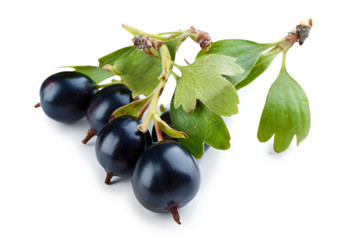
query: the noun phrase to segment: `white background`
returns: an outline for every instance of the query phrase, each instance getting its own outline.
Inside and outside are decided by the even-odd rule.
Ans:
[[[0,2],[0,72],[1,86],[0,102],[1,106],[0,183],[0,239],[193,239],[201,237],[220,239],[292,239],[342,239],[342,170],[341,65],[341,25],[339,1],[328,0],[322,1],[167,1],[37,1],[13,1]],[[132,191],[130,180],[119,181],[115,184],[108,186],[103,183],[105,174],[95,157],[93,139],[87,146],[80,143],[88,127],[85,119],[70,125],[61,124],[48,119],[41,110],[32,108],[39,100],[39,88],[43,80],[66,65],[96,65],[99,57],[130,44],[132,36],[121,28],[122,22],[153,33],[186,29],[192,25],[209,32],[214,41],[229,38],[249,39],[258,42],[274,42],[283,37],[301,21],[313,18],[314,25],[309,37],[303,46],[295,45],[288,53],[287,68],[292,77],[297,80],[307,93],[311,107],[312,121],[310,135],[297,147],[294,141],[286,152],[276,155],[272,149],[272,142],[258,143],[256,132],[268,89],[279,73],[281,56],[277,57],[268,70],[249,86],[239,91],[240,101],[238,114],[226,120],[231,136],[231,148],[225,152],[212,149],[199,162],[202,175],[202,183],[199,193],[193,201],[180,210],[182,225],[177,225],[168,214],[156,214],[144,209],[136,200]],[[184,58],[191,62],[199,49],[191,40],[187,40],[179,51],[176,62],[184,64]],[[175,81],[171,78],[161,102],[168,103]]]

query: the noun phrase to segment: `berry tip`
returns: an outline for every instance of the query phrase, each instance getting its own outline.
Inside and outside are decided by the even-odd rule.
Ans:
[[[179,213],[178,210],[178,206],[177,206],[170,208],[170,213],[171,213],[174,220],[174,221],[180,225],[181,224],[180,219]]]
[[[113,173],[107,172],[106,179],[105,180],[105,184],[110,185],[111,178],[115,175]]]
[[[87,131],[87,135],[86,136],[82,141],[83,144],[87,144],[87,143],[92,137],[96,135],[96,133],[94,129],[92,128],[91,128]]]

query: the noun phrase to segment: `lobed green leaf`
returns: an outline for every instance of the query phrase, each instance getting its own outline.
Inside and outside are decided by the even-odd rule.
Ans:
[[[123,83],[133,90],[132,94],[134,98],[142,94],[146,96],[150,95],[160,82],[158,78],[162,71],[162,66],[159,60],[151,56],[146,54],[143,50],[133,52],[135,53],[129,56],[116,60],[113,66],[116,73],[120,76]]]
[[[171,120],[173,124],[175,129],[186,133],[188,137],[187,139],[177,139],[183,145],[197,158],[201,158],[204,152],[204,143],[207,143],[215,148],[224,150],[230,148],[230,142],[229,144],[230,136],[227,128],[222,118],[217,114],[212,111],[207,107],[202,102],[198,101],[198,104],[195,110],[190,114],[184,111],[182,107],[176,108],[172,99],[170,111]]]
[[[279,75],[269,90],[259,125],[257,137],[258,136],[259,141],[266,142],[274,135],[274,150],[279,153],[287,149],[295,134],[297,137],[297,144],[298,144],[305,139],[309,132],[310,126],[310,110],[307,97],[304,91],[301,87],[288,73],[283,63],[283,65]]]
[[[142,94],[146,96],[150,95],[159,83],[159,77],[162,71],[162,65],[158,59],[147,54],[143,51],[134,47],[135,46],[131,46],[119,50],[105,56],[99,59],[100,66],[104,66],[108,64],[113,66],[113,70],[120,76],[123,83],[133,90],[132,94],[134,98]],[[174,59],[176,52],[181,44],[186,38],[185,36],[181,35],[176,38],[165,43],[168,47],[170,52],[171,58]]]
[[[237,104],[240,103],[235,89],[232,84],[223,77],[222,74],[229,75],[237,75],[242,73],[243,69],[235,63],[235,59],[227,56],[214,54],[216,55],[206,55],[196,59],[194,63],[187,66],[178,66],[182,74],[181,78],[178,80],[175,92],[174,103],[175,107],[177,108],[182,105],[184,110],[188,113],[194,111],[198,100],[204,103],[211,110],[221,116],[229,116],[238,112]]]
[[[75,69],[75,71],[80,72],[88,76],[97,84],[98,84],[108,78],[117,74],[121,76],[122,82],[132,89],[134,98],[141,94],[148,96],[159,83],[158,77],[161,72],[161,65],[159,61],[133,46],[128,46],[120,49],[100,58],[99,60],[99,67],[93,66],[69,66]],[[172,60],[174,60],[177,51],[181,44],[187,37],[186,35],[181,35],[165,43],[169,48]],[[103,68],[106,65],[114,66],[115,74]]]

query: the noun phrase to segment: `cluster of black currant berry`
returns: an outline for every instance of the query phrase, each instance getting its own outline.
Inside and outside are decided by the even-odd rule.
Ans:
[[[86,117],[90,125],[87,136],[82,142],[86,144],[91,137],[97,136],[95,147],[97,160],[106,171],[105,183],[110,184],[112,176],[125,177],[132,177],[133,191],[139,202],[146,208],[154,212],[170,212],[176,222],[180,224],[178,209],[192,200],[198,191],[200,184],[200,171],[194,158],[188,150],[177,142],[177,140],[164,134],[164,141],[158,142],[154,128],[152,132],[152,138],[149,131],[143,133],[137,129],[141,119],[131,116],[123,116],[111,119],[112,113],[117,109],[133,101],[131,90],[122,84],[115,84],[100,88],[86,75],[76,72],[59,72],[47,78],[43,83],[40,90],[40,102],[35,107],[41,107],[48,117],[60,122],[70,123]],[[169,112],[165,111],[160,117],[171,126],[172,125]]]
[[[93,136],[97,136],[95,147],[97,160],[106,172],[105,184],[110,184],[112,177],[132,177],[133,191],[139,202],[146,208],[155,212],[170,212],[176,222],[180,224],[178,209],[191,201],[199,190],[200,174],[195,158],[200,158],[209,147],[205,142],[216,148],[224,150],[229,148],[230,135],[222,117],[230,116],[238,112],[237,106],[239,102],[237,90],[248,85],[267,69],[278,54],[283,53],[282,67],[278,76],[270,88],[260,122],[257,136],[261,142],[266,142],[274,135],[274,150],[279,153],[287,149],[296,134],[297,144],[308,136],[310,125],[310,110],[306,94],[300,86],[288,73],[285,66],[287,52],[297,41],[301,46],[308,35],[313,23],[311,19],[298,25],[296,29],[277,42],[264,44],[242,39],[226,39],[213,42],[207,32],[191,27],[187,30],[154,34],[147,33],[126,25],[122,25],[127,31],[134,35],[133,46],[122,48],[99,59],[99,66],[72,66],[76,72],[61,72],[48,77],[43,83],[40,90],[40,102],[35,107],[41,106],[45,113],[54,120],[67,123],[77,121],[86,115],[90,128],[82,142],[86,144]],[[182,66],[174,62],[175,55],[181,45],[189,37],[202,47],[194,62],[186,66]],[[157,110],[159,99],[171,74],[176,79],[177,85],[172,98],[170,111],[165,111],[160,117]],[[113,79],[108,84],[98,85],[103,81],[113,76],[120,76],[121,82]],[[210,136],[205,136],[208,127],[214,130]],[[181,77],[173,71],[173,66],[181,72]],[[154,123],[151,136],[149,129],[152,119]],[[140,121],[144,114],[144,122]]]

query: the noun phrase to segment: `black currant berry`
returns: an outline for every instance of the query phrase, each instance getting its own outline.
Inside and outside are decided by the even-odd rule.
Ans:
[[[95,92],[95,84],[90,78],[83,74],[76,72],[59,72],[48,77],[41,86],[40,91],[40,102],[35,107],[41,106],[46,115],[55,120],[61,122],[70,123],[80,119],[85,116],[88,107],[92,96]]]
[[[169,110],[164,112],[160,115],[160,118],[164,121],[172,128],[174,128],[174,126],[171,120],[170,112]],[[152,138],[153,142],[158,142],[156,131],[155,132],[155,128],[153,125],[152,132]],[[163,132],[162,133],[163,139],[165,140],[169,140],[178,141],[177,138],[173,138],[169,136]],[[206,152],[209,148],[210,146],[208,144],[204,143],[204,151]]]
[[[93,136],[98,134],[104,127],[109,121],[111,114],[117,109],[123,106],[129,104],[133,100],[131,94],[132,94],[131,90],[122,84],[116,84],[104,88],[97,92],[93,97],[90,103],[86,116],[88,121],[90,125],[90,129],[88,130],[88,134],[82,142],[87,143]]]
[[[117,176],[124,177],[131,176],[137,161],[141,154],[150,143],[151,141],[151,137],[149,132],[143,133],[138,130],[138,126],[140,122],[137,118],[130,116],[123,116],[114,119],[107,124],[101,131],[98,136],[95,147],[96,151],[96,156],[98,161],[107,173],[105,184],[109,184],[112,176]]]
[[[178,210],[192,200],[195,196],[199,189],[200,183],[200,172],[195,159],[189,151],[177,142],[168,140],[152,145],[146,149],[140,157],[134,170],[132,181],[134,194],[140,203],[149,210],[155,212],[171,212],[175,221],[180,225]]]

